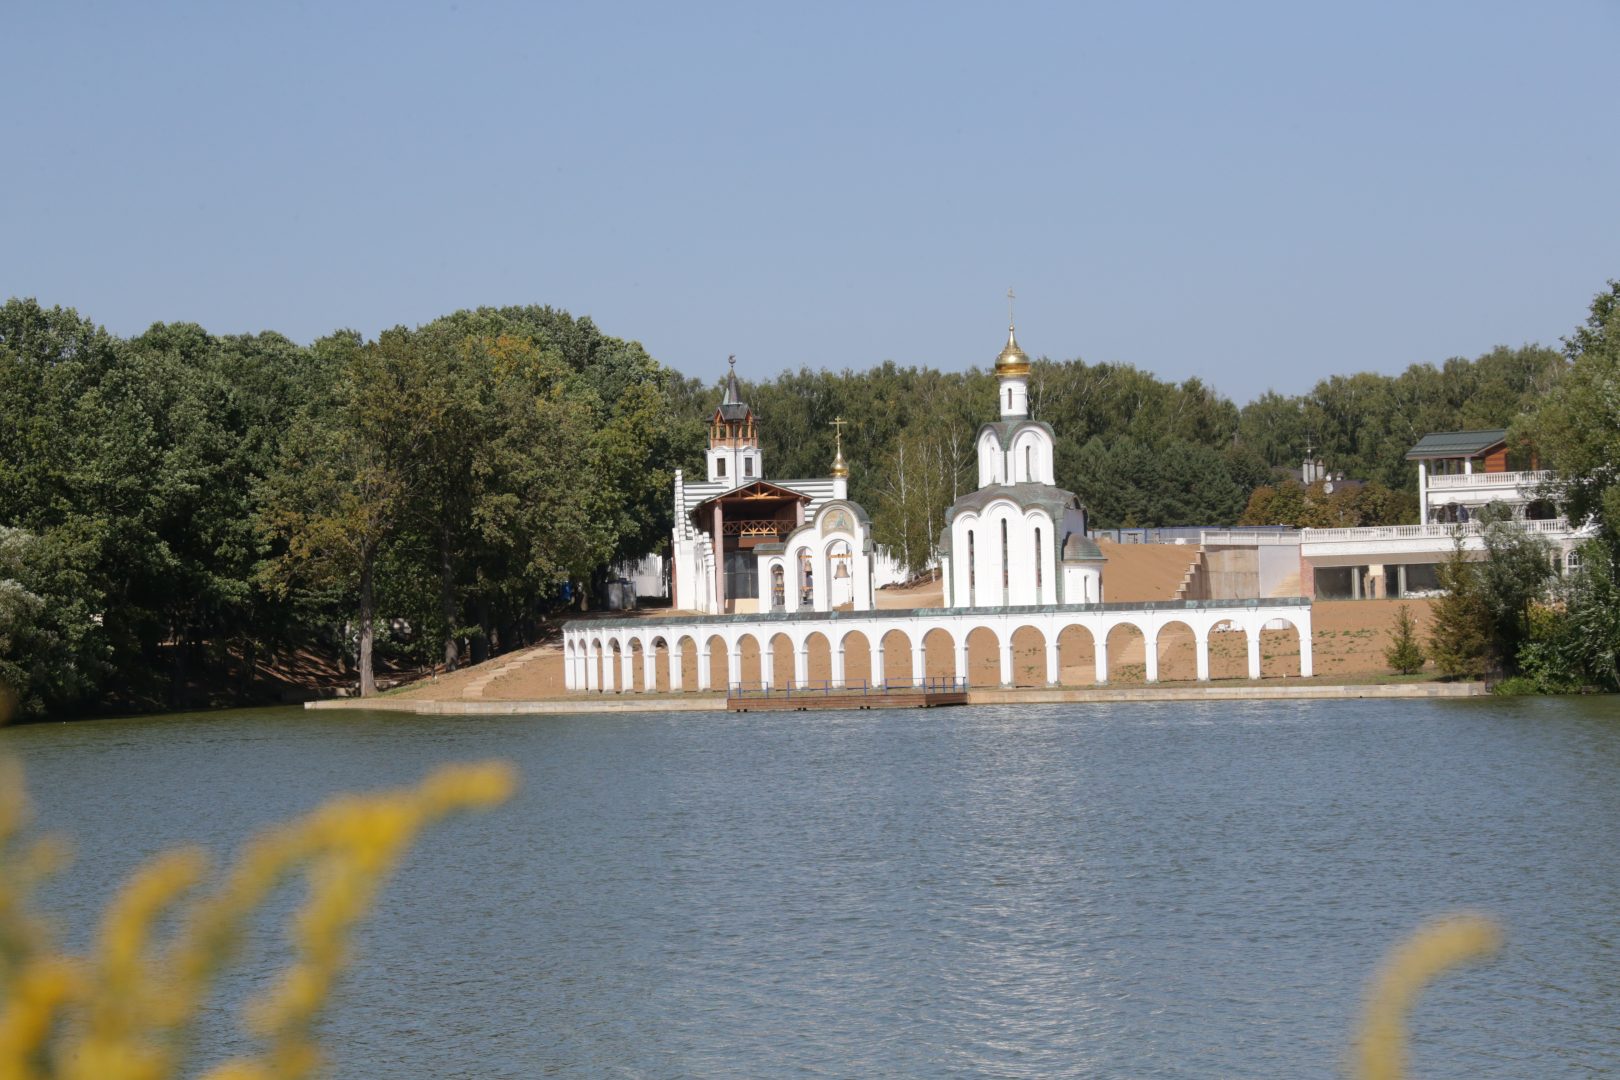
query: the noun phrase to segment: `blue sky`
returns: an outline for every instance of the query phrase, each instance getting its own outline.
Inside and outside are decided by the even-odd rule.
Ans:
[[[1241,402],[1269,388],[1298,393],[1326,374],[1382,370],[1567,335],[1607,278],[1620,277],[1620,144],[1613,118],[1620,4],[1580,3],[880,5],[37,4],[9,12],[0,57],[8,130],[0,146],[0,293],[71,306],[125,335],[156,321],[192,320],[220,333],[276,329],[304,341],[343,326],[369,334],[476,304],[547,303],[587,315],[685,373],[717,378],[730,352],[751,377],[794,367],[862,368],[887,360],[957,370],[991,362],[1004,340],[1005,289],[1017,287],[1021,343],[1035,355],[1128,362],[1176,381],[1196,374]]]

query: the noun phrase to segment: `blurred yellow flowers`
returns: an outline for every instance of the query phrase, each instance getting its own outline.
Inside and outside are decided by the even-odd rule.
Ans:
[[[1492,955],[1500,948],[1502,936],[1496,922],[1480,915],[1458,914],[1431,920],[1387,955],[1369,990],[1356,1050],[1354,1074],[1359,1080],[1398,1080],[1406,1074],[1406,1019],[1422,989],[1437,976],[1458,965]]]
[[[350,955],[349,936],[421,829],[456,811],[492,808],[509,798],[518,783],[514,768],[499,761],[438,769],[415,788],[338,798],[299,820],[271,830],[250,842],[216,888],[193,897],[208,875],[207,859],[198,848],[161,853],[136,871],[107,908],[90,955],[78,958],[59,953],[51,930],[32,911],[32,895],[39,882],[65,862],[64,847],[49,840],[24,841],[29,812],[20,768],[0,761],[0,1080],[168,1080],[187,1068],[193,1028],[221,969],[232,959],[254,913],[277,886],[299,871],[308,879],[308,898],[293,921],[293,959],[276,983],[248,1006],[247,1026],[264,1047],[257,1056],[224,1062],[203,1075],[210,1080],[292,1080],[313,1075],[323,1063],[313,1027]],[[156,927],[179,906],[177,930],[159,942]]]

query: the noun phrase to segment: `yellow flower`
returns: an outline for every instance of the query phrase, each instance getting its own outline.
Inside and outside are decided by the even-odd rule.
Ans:
[[[1407,1033],[1405,1023],[1418,995],[1430,981],[1452,967],[1491,955],[1501,946],[1502,934],[1495,922],[1480,915],[1455,914],[1429,921],[1387,956],[1369,991],[1358,1042],[1356,1075],[1362,1080],[1397,1080],[1405,1074]]]

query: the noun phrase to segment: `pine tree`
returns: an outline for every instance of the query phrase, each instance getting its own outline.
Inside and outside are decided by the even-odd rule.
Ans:
[[[1433,605],[1429,649],[1437,669],[1445,676],[1479,679],[1485,677],[1491,656],[1492,636],[1492,614],[1477,565],[1467,558],[1460,535],[1452,554],[1438,568],[1437,575],[1445,593]]]
[[[1398,610],[1392,642],[1385,652],[1386,661],[1398,674],[1409,675],[1421,670],[1426,661],[1426,657],[1417,639],[1414,620],[1408,606],[1403,603]]]

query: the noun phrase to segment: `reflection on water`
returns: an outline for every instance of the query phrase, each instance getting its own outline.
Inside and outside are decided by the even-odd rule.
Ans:
[[[446,718],[277,710],[21,728],[0,732],[0,750],[23,757],[45,824],[75,836],[79,863],[46,894],[81,944],[110,888],[144,856],[186,838],[226,851],[259,825],[293,816],[336,791],[402,783],[447,760],[505,756],[522,767],[526,787],[510,808],[429,834],[384,897],[327,1035],[340,1077],[910,1075],[1189,1077],[1330,1076],[1341,1062],[1364,982],[1382,951],[1428,915],[1463,906],[1497,913],[1510,937],[1497,963],[1451,975],[1425,996],[1413,1026],[1420,1075],[1462,1077],[1572,1076],[1620,1071],[1616,1018],[1620,889],[1620,736],[1613,699],[1463,703],[1350,702],[1016,706],[915,712]],[[225,992],[227,1007],[280,964],[279,924],[268,924],[259,949]],[[209,1045],[240,1046],[222,1009]]]

